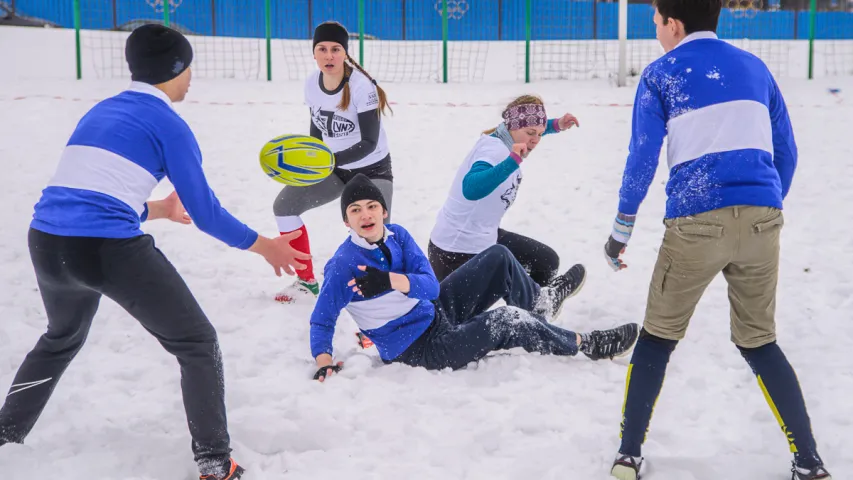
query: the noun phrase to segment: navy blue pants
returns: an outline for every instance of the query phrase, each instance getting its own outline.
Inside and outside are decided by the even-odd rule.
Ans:
[[[433,323],[410,347],[393,361],[430,369],[458,369],[482,358],[492,351],[521,347],[527,351],[547,354],[573,356],[579,352],[575,333],[549,324],[543,317],[531,312],[540,289],[508,249],[501,245],[494,245],[480,253],[449,275],[441,282],[439,298],[435,301],[436,313]],[[504,299],[507,305],[488,311],[499,299]]]

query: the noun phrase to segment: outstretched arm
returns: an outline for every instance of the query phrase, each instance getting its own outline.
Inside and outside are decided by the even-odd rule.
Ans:
[[[201,165],[202,161],[200,150],[193,134],[185,124],[177,124],[167,131],[163,142],[164,164],[166,172],[186,210],[200,230],[216,238],[230,246],[260,254],[275,270],[277,275],[281,276],[281,270],[292,275],[294,269],[299,270],[307,267],[297,260],[311,259],[310,255],[294,250],[289,242],[302,233],[298,232],[272,239],[260,235],[238,220],[222,207],[208,183]],[[148,205],[147,216],[151,218],[151,209]]]
[[[233,216],[223,207],[209,185],[202,167],[202,156],[195,138],[187,126],[169,131],[163,143],[164,160],[167,175],[174,186],[187,211],[199,229],[234,248],[247,249],[257,240],[258,234]]]
[[[611,234],[605,246],[605,255],[611,267],[616,271],[627,267],[619,257],[626,247],[632,233],[637,212],[647,193],[656,171],[663,142],[667,132],[663,103],[660,92],[648,79],[644,73],[639,83],[633,107],[632,135],[629,147],[629,153],[624,171],[617,214],[613,222]]]
[[[310,318],[310,344],[312,357],[316,359],[321,367],[321,356],[327,356],[330,365],[333,352],[332,344],[336,323],[341,310],[352,300],[352,293],[346,285],[348,277],[351,275],[347,268],[331,262],[324,271],[324,280],[313,311]]]
[[[558,133],[569,129],[573,126],[579,126],[579,121],[575,116],[569,113],[565,113],[562,117],[548,120],[545,131],[543,135]]]

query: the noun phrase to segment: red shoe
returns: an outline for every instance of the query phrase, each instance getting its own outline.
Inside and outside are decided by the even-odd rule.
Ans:
[[[224,477],[218,477],[214,475],[201,475],[198,480],[235,480],[240,479],[243,473],[245,473],[245,469],[238,465],[233,459],[229,459],[229,464],[225,466],[227,471]]]
[[[359,332],[355,334],[358,339],[358,343],[361,347],[363,349],[367,349],[373,346],[374,344],[369,338],[362,333],[360,332]]]

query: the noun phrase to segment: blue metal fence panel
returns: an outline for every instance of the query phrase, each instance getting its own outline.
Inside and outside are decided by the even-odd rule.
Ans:
[[[110,29],[133,21],[161,19],[164,1],[172,5],[171,22],[196,34],[264,38],[264,0],[109,0],[81,0],[82,27],[88,29]],[[618,3],[586,0],[533,0],[531,39],[539,40],[617,39]],[[526,0],[447,0],[449,13],[449,40],[524,40]],[[387,40],[441,40],[441,0],[370,0],[365,3],[365,34]],[[335,19],[355,33],[358,28],[358,0],[272,0],[272,33],[275,38],[310,38],[314,26],[323,21]],[[809,11],[759,11],[748,14],[725,9],[721,12],[719,35],[724,38],[779,39],[808,39]],[[73,28],[72,2],[52,0],[16,0],[16,8],[21,14],[44,19],[68,28]],[[853,12],[818,12],[816,20],[816,39],[853,39]],[[653,8],[645,4],[630,4],[627,36],[631,39],[654,39]]]

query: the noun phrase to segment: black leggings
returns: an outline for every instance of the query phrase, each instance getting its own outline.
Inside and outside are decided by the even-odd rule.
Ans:
[[[497,243],[508,248],[513,255],[528,273],[535,283],[541,286],[547,285],[557,273],[560,259],[558,255],[551,247],[528,237],[501,229],[498,229]],[[470,254],[445,251],[436,246],[430,241],[428,248],[428,254],[431,265],[438,280],[441,281],[476,255]]]

